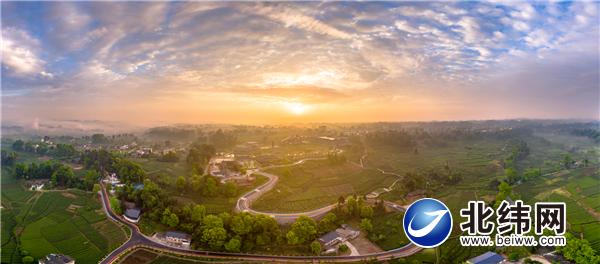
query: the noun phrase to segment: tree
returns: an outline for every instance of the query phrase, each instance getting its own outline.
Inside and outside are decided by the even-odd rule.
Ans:
[[[331,213],[326,214],[319,222],[319,231],[321,232],[325,232],[334,229],[336,226],[337,217],[335,214],[330,212]]]
[[[16,178],[20,179],[23,178],[28,178],[28,168],[27,164],[22,163],[18,163],[15,167],[15,174]]]
[[[205,196],[212,197],[216,196],[218,189],[216,180],[211,177],[207,177],[207,178],[204,185],[202,190],[202,194]]]
[[[23,151],[24,149],[24,141],[23,141],[19,139],[20,140],[17,140],[13,143],[12,148],[17,151]]]
[[[53,172],[51,178],[52,183],[56,186],[56,185],[61,186],[71,186],[74,181],[75,176],[73,171],[71,167],[69,166],[63,165],[61,164],[58,168],[58,169]]]
[[[93,134],[91,138],[92,139],[92,143],[97,144],[101,144],[106,143],[108,142],[108,138],[106,138],[104,134]]]
[[[210,159],[210,158],[216,154],[215,148],[211,145],[204,144],[197,142],[192,144],[186,158],[186,161],[189,166],[198,173],[202,171],[201,167],[205,165]]]
[[[286,236],[289,244],[293,245],[302,244],[306,242],[314,239],[317,233],[317,226],[313,219],[306,216],[300,216],[292,225],[290,230]]]
[[[203,186],[202,177],[198,175],[195,174],[191,176],[190,181],[192,189],[195,192],[201,192],[202,186]]]
[[[1,162],[2,166],[13,166],[16,162],[17,157],[17,153],[13,151],[10,152],[10,153],[4,150],[2,150],[1,153]]]
[[[367,218],[363,218],[360,223],[360,228],[367,233],[369,233],[373,230],[373,226],[371,220]]]
[[[224,226],[222,219],[217,216],[213,215],[208,215],[204,217],[203,222],[203,228],[207,229],[214,228],[223,228]]]
[[[360,216],[363,218],[371,218],[373,215],[373,208],[371,206],[367,205],[363,206],[362,205],[360,212]]]
[[[320,254],[322,250],[321,244],[317,241],[313,241],[310,245],[312,253],[316,255],[320,255]]]
[[[166,162],[177,162],[179,159],[179,157],[176,152],[172,151],[170,151],[166,153],[158,158],[159,161]]]
[[[144,181],[146,175],[144,169],[139,164],[126,159],[119,159],[113,166],[118,175],[123,182],[127,184],[129,183],[136,182],[140,183]]]
[[[506,168],[504,172],[505,173],[506,181],[511,184],[517,182],[518,179],[516,170],[512,167],[508,167],[510,168]]]
[[[98,193],[101,189],[101,188],[100,184],[97,184],[97,183],[93,185],[93,191],[94,193]]]
[[[235,238],[231,238],[224,246],[226,251],[231,252],[240,252],[241,243],[239,239]]]
[[[508,197],[511,197],[512,199],[512,187],[507,183],[503,181],[498,185],[498,190],[499,190],[498,194],[496,196],[495,202],[495,206],[493,207],[497,208],[503,200],[504,200]]]
[[[120,202],[116,197],[112,197],[112,195],[109,199],[110,206],[113,211],[118,215],[122,214],[122,210]]]
[[[176,181],[176,184],[177,188],[180,192],[184,190],[186,186],[186,180],[184,176],[179,176]]]
[[[166,224],[170,227],[172,228],[176,227],[179,223],[179,219],[177,215],[175,213],[171,213],[167,218]]]
[[[342,252],[343,253],[348,251],[349,249],[347,245],[345,244],[341,244],[339,247],[340,252]]]
[[[226,197],[234,197],[237,195],[238,189],[237,191],[237,186],[233,183],[229,181],[222,185],[223,193]]]
[[[192,208],[191,215],[191,220],[196,223],[202,223],[202,221],[204,218],[206,214],[206,209],[204,205],[197,204]]]
[[[224,243],[227,237],[227,233],[225,229],[221,227],[215,227],[213,228],[205,229],[202,234],[202,242],[208,245],[210,249],[215,250],[220,250]]]
[[[600,257],[594,250],[590,245],[589,241],[583,239],[579,239],[574,236],[570,233],[566,233],[565,235],[567,242],[564,247],[559,247],[558,251],[568,260],[574,261],[576,263],[600,263]]]
[[[562,164],[565,169],[570,169],[574,163],[574,161],[571,156],[570,154],[565,154],[563,158]]]
[[[541,168],[530,168],[526,170],[525,171],[523,174],[523,180],[527,181],[538,177],[542,175],[541,170]]]
[[[236,234],[242,236],[247,234],[251,232],[253,228],[254,223],[254,219],[253,216],[248,213],[241,213],[243,214],[238,214],[232,217],[231,222],[231,227],[230,225],[231,231],[232,231]]]
[[[338,205],[342,205],[344,204],[346,199],[345,200],[344,196],[340,196],[338,199]]]
[[[34,258],[31,256],[25,256],[22,258],[22,262],[27,264],[32,263],[34,262]]]
[[[85,175],[84,178],[84,184],[86,188],[88,190],[93,188],[95,183],[98,181],[99,175],[97,171],[93,170],[88,170]]]

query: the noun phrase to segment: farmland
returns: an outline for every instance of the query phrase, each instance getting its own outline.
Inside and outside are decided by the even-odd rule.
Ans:
[[[21,258],[20,253],[16,250],[18,243],[23,251],[35,258],[39,258],[51,253],[62,253],[74,257],[78,262],[85,263],[97,262],[106,254],[118,246],[126,240],[126,234],[120,227],[106,219],[100,204],[93,194],[76,190],[35,192],[25,191],[18,185],[3,185],[2,202],[5,209],[2,209],[2,260],[8,262],[19,262]]]
[[[253,204],[254,209],[261,210],[283,212],[287,212],[302,211],[314,209],[336,202],[339,197],[354,194],[366,194],[380,187],[389,186],[397,177],[390,175],[383,174],[374,169],[363,169],[355,164],[347,163],[335,165],[331,165],[326,161],[308,161],[300,165],[269,170],[269,172],[279,176],[279,181],[274,189],[264,195]]]

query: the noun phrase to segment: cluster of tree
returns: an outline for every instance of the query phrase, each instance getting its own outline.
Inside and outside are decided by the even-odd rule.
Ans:
[[[593,249],[588,241],[584,239],[579,239],[574,236],[570,233],[566,233],[566,237],[567,241],[566,245],[557,249],[558,252],[560,253],[568,260],[574,261],[576,263],[600,263],[600,255]]]
[[[237,142],[237,136],[236,136],[234,131],[229,131],[225,132],[221,129],[218,129],[218,130],[209,135],[209,142],[217,149],[222,150],[230,147],[234,147]]]
[[[109,142],[109,139],[103,134],[97,133],[99,134],[94,134],[91,136],[91,140],[93,144],[104,144]]]
[[[346,163],[347,160],[345,156],[341,154],[337,153],[328,153],[327,155],[327,159],[330,165],[338,165]]]
[[[403,130],[390,130],[388,131],[377,131],[366,134],[365,139],[366,143],[370,145],[382,146],[391,147],[398,150],[411,150],[415,148],[417,144],[415,137],[409,133]]]
[[[286,234],[286,239],[289,245],[302,245],[310,243],[309,248],[315,254],[319,254],[322,249],[320,243],[314,240],[320,235],[334,230],[344,221],[354,219],[360,219],[360,228],[367,234],[373,230],[372,219],[375,211],[380,212],[384,211],[382,200],[376,204],[375,208],[365,203],[361,197],[355,196],[351,196],[347,198],[339,197],[336,208],[324,216],[320,221],[316,222],[312,219],[304,216],[299,217],[291,226],[290,230]]]
[[[158,161],[167,162],[176,162],[179,160],[179,156],[176,152],[172,151],[168,151],[168,152],[164,154],[159,156],[157,159]]]
[[[28,165],[25,163],[17,163],[15,166],[15,175],[17,179],[24,179],[28,180],[33,179],[49,179],[52,186],[68,187],[83,188],[83,182],[79,178],[75,177],[74,173],[71,167],[55,161],[50,160],[42,163],[32,163]]]
[[[599,143],[600,141],[600,130],[596,129],[589,128],[585,128],[583,129],[576,129],[572,131],[572,134],[578,136],[587,137],[593,140],[594,142]]]
[[[505,159],[505,163],[504,168],[512,167],[514,168],[517,164],[517,162],[524,159],[529,153],[529,148],[526,142],[520,139],[512,139],[514,140],[510,140],[508,144],[511,148],[511,152],[509,156]]]
[[[119,157],[113,153],[103,149],[97,150],[87,150],[81,154],[81,162],[86,169],[94,170],[98,172],[102,172],[115,173],[123,183],[127,184],[134,183],[142,183],[146,177],[146,174],[141,165],[137,163],[124,158]]]
[[[98,150],[87,150],[81,153],[80,160],[84,167],[88,169],[93,169],[99,171],[114,171],[113,166],[118,158],[116,155],[104,149],[100,149]]]
[[[143,182],[146,176],[145,172],[139,164],[129,160],[122,158],[117,158],[115,163],[112,165],[113,170],[118,176],[121,181],[126,184],[131,183],[139,183]]]
[[[498,208],[502,202],[502,201],[507,199],[508,198],[513,199],[513,200],[517,197],[513,194],[511,185],[510,185],[506,182],[502,181],[498,186],[498,192],[496,196],[494,204],[494,208]]]
[[[214,177],[206,175],[206,176],[193,175],[189,180],[189,185],[186,178],[182,176],[179,177],[177,181],[177,188],[181,191],[185,191],[190,190],[196,193],[199,193],[207,197],[214,197],[220,194],[224,195],[226,197],[235,197],[238,192],[238,188],[234,183],[230,182],[222,183]]]
[[[193,247],[220,251],[224,250],[230,252],[250,251],[257,247],[267,246],[283,240],[280,228],[276,221],[271,217],[260,215],[252,215],[248,213],[235,214],[223,213],[217,215],[207,214],[205,206],[198,204],[189,204],[180,208],[172,206],[156,209],[160,206],[150,209],[149,216],[154,220],[175,229],[183,231],[192,234]],[[147,204],[143,207],[148,208]]]
[[[39,154],[44,155],[48,154],[58,158],[66,158],[71,157],[77,155],[77,152],[73,146],[69,144],[63,144],[49,145],[44,142],[35,143],[31,141],[25,142],[19,139],[13,143],[12,148],[17,151],[21,151]]]
[[[202,133],[199,129],[191,127],[179,127],[165,126],[163,127],[156,127],[148,129],[145,133],[145,136],[155,139],[177,141],[188,141],[198,137]]]
[[[9,152],[5,150],[2,150],[1,153],[1,165],[4,166],[11,166],[15,165],[16,161],[18,156],[16,152],[13,151]]]
[[[193,173],[198,174],[203,174],[203,166],[207,166],[206,165],[212,156],[213,157],[216,153],[215,147],[211,145],[206,144],[198,142],[194,142],[190,147],[190,149],[186,158],[187,163],[190,167]]]
[[[522,160],[529,154],[529,148],[526,142],[520,139],[512,139],[508,141],[508,146],[512,149],[509,155],[504,161],[504,173],[506,178],[506,182],[510,184],[516,183],[523,179],[519,174],[517,164]]]

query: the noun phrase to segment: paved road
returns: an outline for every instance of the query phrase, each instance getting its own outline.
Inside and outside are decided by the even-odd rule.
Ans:
[[[413,244],[409,244],[399,248],[388,251],[354,256],[284,256],[218,252],[184,249],[163,244],[154,241],[149,237],[143,234],[136,225],[127,221],[121,216],[115,214],[110,207],[109,196],[103,183],[101,183],[102,190],[100,192],[104,210],[108,217],[112,220],[128,227],[131,231],[131,237],[125,243],[105,257],[100,263],[113,263],[121,256],[135,248],[146,248],[183,255],[199,257],[231,259],[266,262],[317,262],[321,261],[330,262],[349,262],[371,260],[388,260],[413,255],[423,249]],[[250,208],[250,201],[254,200],[263,193],[273,188],[279,178],[275,175],[260,171],[255,172],[270,178],[269,181],[256,189],[242,196],[236,205],[236,210],[241,211],[245,210],[252,213],[271,215],[277,219],[284,221],[295,219],[301,215],[306,215],[312,217],[317,217],[330,211],[336,205],[331,205],[308,212],[287,214],[258,212]],[[403,211],[404,207],[388,201],[384,201],[386,205],[399,211]],[[308,160],[316,160],[314,159],[305,159],[292,164],[284,165],[270,166],[269,168],[298,165]]]
[[[269,191],[275,186],[278,181],[278,176],[264,171],[268,169],[283,167],[294,166],[298,165],[310,160],[323,160],[326,158],[306,158],[291,164],[276,165],[265,167],[255,171],[253,173],[268,177],[268,181],[264,184],[249,192],[241,196],[236,203],[235,212],[248,212],[252,214],[261,214],[271,216],[280,224],[287,224],[292,223],[301,216],[306,216],[317,219],[323,216],[335,208],[337,204],[332,204],[311,211],[295,213],[281,213],[258,211],[251,208],[252,202],[256,201],[260,196]],[[388,201],[384,201],[386,205],[398,210],[403,210],[405,209],[401,206]],[[401,175],[395,173],[387,172],[380,169],[376,169],[381,172],[381,173],[401,177]],[[360,167],[364,169],[362,157]],[[396,181],[388,188],[392,188],[398,181]]]

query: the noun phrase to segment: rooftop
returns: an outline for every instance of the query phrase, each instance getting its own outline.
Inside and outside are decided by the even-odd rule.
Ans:
[[[70,257],[65,255],[59,254],[50,254],[48,255],[40,261],[40,263],[49,264],[64,264],[73,262],[73,259]]]
[[[332,231],[328,233],[327,233],[319,238],[319,242],[320,241],[326,244],[340,237],[340,236],[336,231]]]
[[[500,263],[504,261],[504,257],[496,253],[488,251],[488,252],[474,258],[470,259],[466,262],[476,264],[496,264]]]
[[[167,231],[165,234],[166,237],[173,237],[181,239],[185,239],[190,240],[192,236],[186,233],[177,231]]]
[[[138,219],[140,215],[141,211],[139,208],[134,208],[130,209],[127,209],[125,212],[125,216],[126,216],[132,219]]]

